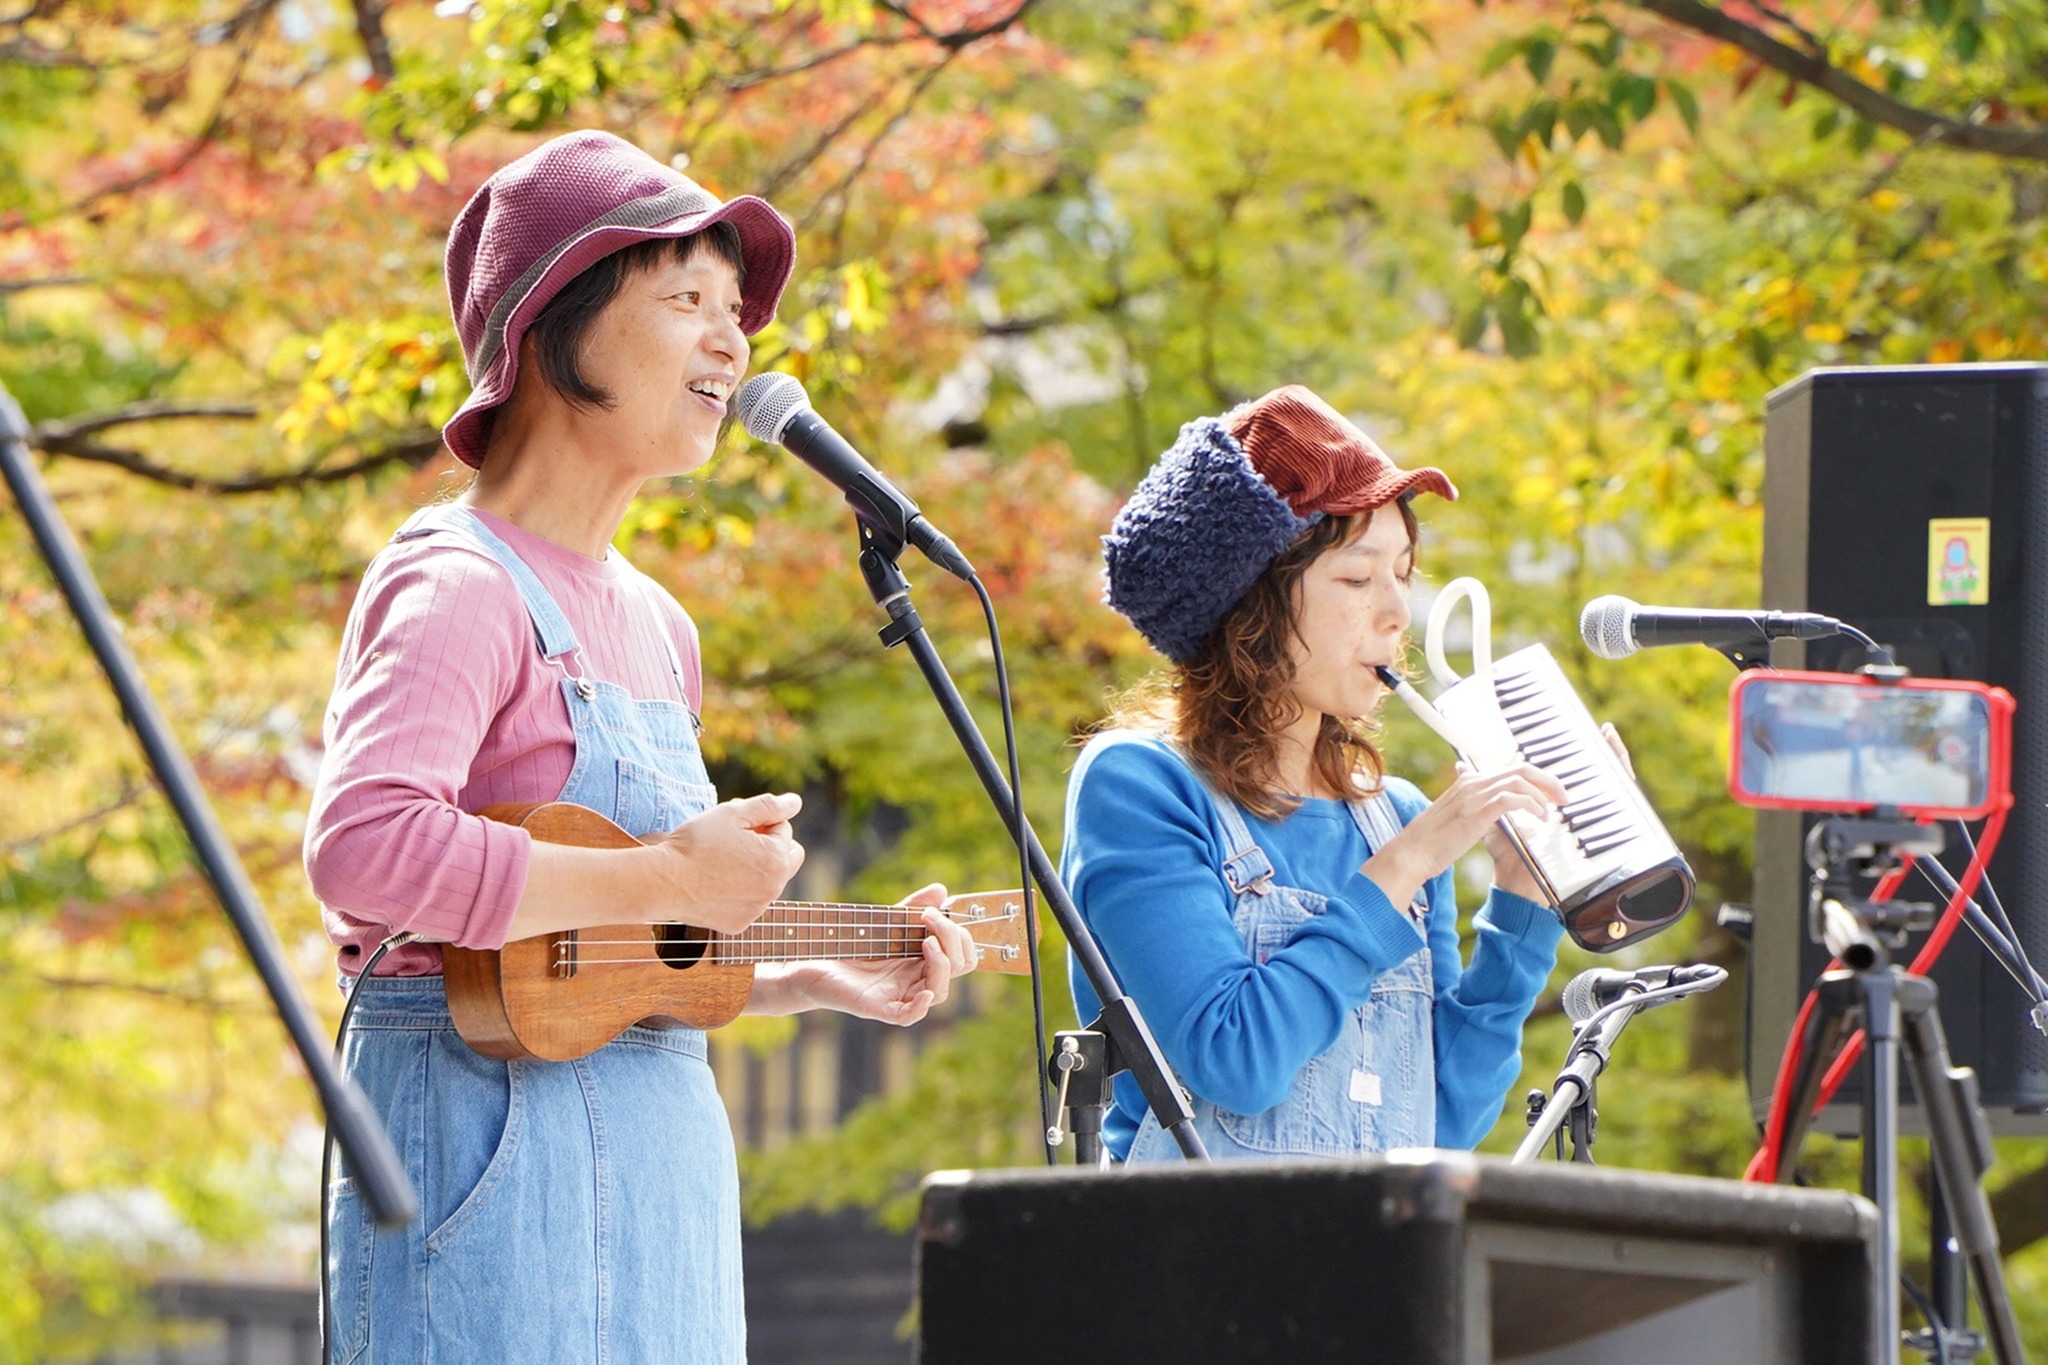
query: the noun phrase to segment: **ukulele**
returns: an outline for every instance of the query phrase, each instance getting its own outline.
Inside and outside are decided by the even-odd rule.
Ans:
[[[729,934],[680,923],[644,923],[558,931],[506,943],[495,951],[444,945],[444,981],[450,1012],[460,1037],[476,1052],[501,1060],[570,1060],[592,1053],[632,1025],[653,1019],[712,1029],[734,1019],[751,995],[755,964],[822,959],[910,959],[922,955],[922,909],[838,903],[775,902],[748,928]],[[1022,894],[1007,892],[953,895],[939,908],[975,938],[979,969],[1011,974],[1029,974]],[[523,828],[544,842],[603,848],[631,847],[641,842],[595,811],[565,802],[498,804],[479,813]]]

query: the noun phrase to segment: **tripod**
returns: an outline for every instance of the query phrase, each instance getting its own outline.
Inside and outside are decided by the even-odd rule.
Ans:
[[[1927,1122],[1937,1189],[1953,1220],[1955,1242],[1973,1276],[1994,1357],[2002,1365],[2025,1361],[2003,1277],[1997,1232],[1981,1182],[1994,1157],[1972,1070],[1952,1066],[1939,1016],[1935,983],[1892,963],[1889,955],[1927,907],[1854,899],[1851,876],[1895,864],[1900,852],[1940,853],[1940,830],[1901,819],[1833,817],[1816,826],[1806,852],[1813,875],[1810,904],[1814,927],[1842,966],[1823,974],[1816,986],[1816,1006],[1802,1035],[1799,1067],[1791,1079],[1790,1121],[1776,1175],[1780,1183],[1789,1182],[1827,1067],[1859,1022],[1866,1035],[1868,1063],[1863,1112],[1864,1192],[1878,1208],[1878,1239],[1873,1300],[1878,1340],[1894,1339],[1899,1324],[1898,1093],[1902,1052]],[[1935,1334],[1929,1359],[1944,1365],[1947,1351]]]

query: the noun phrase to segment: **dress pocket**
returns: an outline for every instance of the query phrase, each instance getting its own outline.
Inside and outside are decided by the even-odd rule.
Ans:
[[[427,1075],[435,1103],[428,1119],[437,1129],[428,1145],[427,1176],[422,1192],[423,1212],[429,1220],[425,1248],[430,1253],[442,1252],[487,1209],[519,1151],[526,1118],[523,1072],[529,1063],[496,1061],[475,1054],[451,1032],[437,1035]]]

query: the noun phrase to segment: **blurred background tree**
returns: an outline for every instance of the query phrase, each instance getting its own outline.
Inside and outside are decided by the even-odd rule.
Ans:
[[[1073,739],[1150,656],[1098,599],[1096,541],[1122,495],[1183,422],[1294,380],[1318,388],[1407,462],[1449,469],[1465,497],[1427,512],[1425,579],[1475,574],[1492,587],[1503,643],[1544,640],[1631,741],[1645,785],[1702,874],[1702,906],[1748,893],[1750,820],[1723,795],[1722,662],[1705,651],[1658,651],[1616,666],[1585,658],[1572,623],[1592,594],[1732,606],[1758,598],[1764,394],[1815,365],[2041,357],[2048,143],[2041,6],[1736,4],[1427,0],[630,0],[39,2],[0,23],[0,376],[27,407],[45,469],[320,1006],[335,1009],[328,953],[298,869],[298,840],[339,627],[364,564],[409,508],[456,485],[434,433],[466,390],[437,272],[447,222],[488,171],[544,137],[580,125],[613,128],[721,193],[766,193],[800,228],[799,273],[755,360],[799,375],[833,423],[896,472],[984,568],[1004,623],[1030,812],[1052,846]],[[89,1354],[120,1338],[145,1275],[266,1245],[310,1268],[311,1098],[18,519],[0,531],[0,1360]],[[804,789],[820,890],[882,896],[934,875],[957,886],[1014,884],[1016,862],[906,659],[879,650],[843,507],[778,454],[737,439],[701,478],[648,488],[620,543],[697,615],[706,641],[708,748],[725,790]],[[840,1127],[747,1156],[750,1213],[857,1203],[901,1220],[925,1169],[1034,1160],[1027,997],[1007,983],[977,983],[981,1011],[924,1052],[913,1081]],[[1749,1150],[1739,983],[1632,1028],[1603,1118],[1605,1162],[1733,1176]],[[2042,1143],[2009,1143],[1993,1177],[2036,1350],[2048,1350]],[[925,616],[992,735],[994,681],[973,600],[913,565]],[[1396,769],[1441,784],[1449,755],[1396,715],[1385,735]],[[1703,912],[1641,953],[1742,963]],[[1564,1046],[1557,1019],[1531,1029],[1530,1077],[1546,1081]],[[1851,1161],[1816,1148],[1813,1178],[1850,1183]]]

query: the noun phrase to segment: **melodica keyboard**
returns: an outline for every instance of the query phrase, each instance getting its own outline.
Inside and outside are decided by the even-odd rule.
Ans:
[[[1543,770],[1566,787],[1567,802],[1545,821],[1517,814],[1503,823],[1573,940],[1592,951],[1607,952],[1659,931],[1679,917],[1691,903],[1696,879],[1668,832],[1546,647],[1537,643],[1495,660],[1489,670],[1460,680],[1435,700],[1436,708],[1458,733],[1467,760],[1486,770],[1526,762]]]

